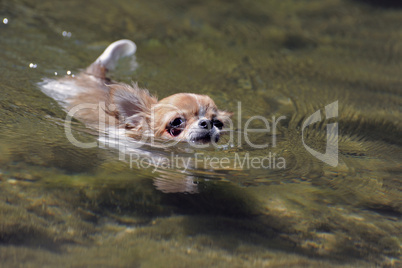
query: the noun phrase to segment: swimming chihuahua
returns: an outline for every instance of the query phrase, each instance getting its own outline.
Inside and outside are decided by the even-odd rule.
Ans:
[[[70,110],[80,104],[94,104],[97,109],[78,109],[74,116],[81,121],[92,126],[99,124],[100,117],[105,119],[106,124],[113,125],[125,129],[126,135],[135,138],[145,135],[149,135],[166,140],[174,140],[201,143],[218,142],[222,129],[229,120],[231,113],[219,110],[210,96],[187,93],[178,93],[160,100],[150,94],[148,90],[139,88],[137,84],[129,85],[112,81],[106,77],[108,71],[113,70],[117,62],[120,58],[133,55],[136,50],[136,46],[131,40],[119,40],[109,45],[103,53],[85,70],[75,76],[68,76],[56,81],[45,83],[42,86],[44,92],[63,103],[66,109]]]

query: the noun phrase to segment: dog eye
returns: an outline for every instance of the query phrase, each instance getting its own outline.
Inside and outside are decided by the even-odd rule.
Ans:
[[[174,135],[174,137],[179,135],[182,131],[181,129],[173,128],[171,128],[169,132],[173,137]]]
[[[170,122],[170,128],[167,129],[169,133],[173,136],[177,136],[181,133],[183,129],[182,130],[182,126],[184,123],[184,119],[182,118],[175,118],[174,120]]]
[[[222,129],[223,125],[223,123],[221,121],[214,119],[212,120],[212,124],[218,128],[218,129]]]
[[[184,123],[184,120],[181,118],[177,118],[170,122],[171,127],[178,127]]]

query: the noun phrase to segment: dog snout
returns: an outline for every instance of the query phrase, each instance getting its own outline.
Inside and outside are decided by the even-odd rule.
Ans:
[[[210,130],[212,129],[212,122],[210,120],[206,119],[200,119],[198,124],[200,128]]]

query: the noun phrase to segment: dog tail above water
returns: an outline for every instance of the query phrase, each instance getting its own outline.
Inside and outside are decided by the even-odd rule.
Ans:
[[[126,39],[122,39],[114,42],[108,46],[102,54],[86,69],[86,73],[93,75],[102,79],[105,79],[107,71],[113,70],[118,62],[121,58],[133,55],[136,51],[136,47],[135,43],[131,41]]]

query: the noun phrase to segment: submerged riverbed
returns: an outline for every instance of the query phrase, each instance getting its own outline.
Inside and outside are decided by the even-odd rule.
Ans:
[[[274,267],[401,266],[402,212],[402,75],[402,7],[392,2],[331,0],[319,1],[127,1],[36,1],[15,0],[0,2],[0,267]],[[44,94],[38,85],[45,78],[51,79],[77,73],[96,59],[109,43],[122,38],[132,40],[137,44],[136,61],[125,61],[110,75],[113,79],[129,83],[134,80],[160,98],[179,92],[187,92],[210,95],[220,109],[234,112],[232,132],[235,139],[223,138],[218,148],[195,149],[184,144],[166,148],[144,146],[123,156],[118,150],[98,142],[97,132],[73,121],[73,136],[83,142],[97,142],[99,146],[87,149],[74,146],[65,135],[64,122],[67,114],[58,103]],[[332,166],[316,158],[307,148],[324,155],[327,143],[327,125],[337,123],[337,166]],[[254,116],[272,121],[281,117],[276,132],[244,132],[245,123]],[[319,122],[306,127],[305,122],[317,111],[321,111]],[[337,102],[337,113],[330,118],[326,106]],[[253,120],[249,127],[262,129],[266,126],[262,120]],[[166,165],[156,166],[156,159],[166,159]],[[254,147],[250,143],[270,145],[265,148]],[[225,165],[215,164],[225,158]]]

